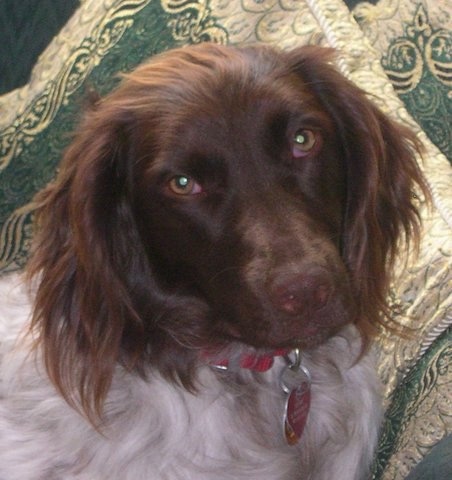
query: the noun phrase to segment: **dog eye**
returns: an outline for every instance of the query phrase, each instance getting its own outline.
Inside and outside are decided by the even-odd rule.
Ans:
[[[293,157],[298,158],[304,157],[308,154],[313,150],[317,143],[317,139],[316,135],[312,130],[304,129],[299,129],[295,134],[293,138],[292,151]]]
[[[198,194],[202,192],[202,188],[195,180],[188,176],[182,175],[177,175],[170,179],[168,186],[171,192],[178,195],[194,195]]]

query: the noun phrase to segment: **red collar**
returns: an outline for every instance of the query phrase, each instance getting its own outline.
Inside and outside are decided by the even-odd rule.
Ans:
[[[258,372],[264,372],[269,370],[273,365],[275,356],[284,356],[290,353],[290,349],[277,349],[275,350],[263,353],[254,352],[245,352],[240,355],[237,362],[238,367],[251,370]],[[230,367],[230,360],[211,350],[207,350],[202,353],[202,358],[210,364],[211,366],[226,370]]]

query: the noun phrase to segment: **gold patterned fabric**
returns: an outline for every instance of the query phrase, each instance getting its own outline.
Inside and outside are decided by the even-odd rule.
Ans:
[[[451,345],[452,233],[452,170],[445,156],[428,138],[424,129],[413,120],[390,81],[405,95],[422,86],[420,80],[425,71],[450,89],[446,47],[450,32],[441,2],[423,2],[423,11],[407,0],[380,0],[377,6],[361,3],[353,12],[359,24],[341,0],[84,0],[69,21],[41,56],[27,85],[0,98],[0,273],[21,268],[26,261],[32,235],[33,195],[54,176],[62,151],[69,142],[84,98],[92,88],[104,94],[116,85],[118,72],[130,70],[151,55],[176,46],[204,41],[235,44],[261,42],[288,48],[309,43],[333,46],[340,51],[338,65],[342,72],[371,94],[383,110],[396,119],[411,126],[426,145],[425,159],[419,160],[433,195],[433,205],[430,209],[421,203],[424,226],[419,256],[408,259],[401,244],[399,265],[395,273],[391,297],[395,319],[411,328],[412,334],[407,339],[389,335],[379,338],[379,371],[384,382],[387,414],[374,471],[374,479],[393,480],[403,479],[437,442],[452,432],[452,380],[450,368]],[[422,41],[430,46],[429,56],[416,56]],[[426,18],[437,23],[428,29]],[[407,44],[398,42],[403,36]]]
[[[452,165],[452,14],[452,7],[449,0],[424,0],[420,2],[409,0],[380,0],[374,5],[367,2],[360,2],[353,8],[353,13],[371,44],[382,53],[382,64],[393,86],[404,102],[407,108],[431,139],[448,158]]]

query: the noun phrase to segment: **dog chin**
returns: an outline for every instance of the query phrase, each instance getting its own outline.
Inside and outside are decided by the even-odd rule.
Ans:
[[[335,335],[344,327],[346,323],[339,326],[331,327],[312,325],[295,328],[281,328],[281,325],[274,329],[267,332],[242,332],[235,326],[227,327],[227,335],[224,335],[228,342],[244,344],[259,349],[290,349],[299,348],[305,350],[313,349],[322,344]]]
[[[303,332],[303,336],[296,338],[293,342],[297,348],[300,348],[304,350],[308,350],[313,349],[324,343],[329,339],[335,335],[339,329],[319,329],[318,330],[310,329],[309,332]]]
[[[330,338],[337,334],[341,327],[333,328],[311,327],[307,327],[292,335],[288,336],[287,332],[283,332],[279,338],[276,335],[268,341],[272,348],[299,348],[305,350],[313,349],[324,343]]]

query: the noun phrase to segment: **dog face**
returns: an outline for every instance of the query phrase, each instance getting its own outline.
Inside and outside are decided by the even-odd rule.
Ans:
[[[233,66],[227,74],[219,76],[213,64],[204,77],[194,80],[189,100],[179,99],[176,103],[171,93],[162,94],[162,103],[169,97],[172,105],[165,105],[166,114],[158,118],[164,126],[156,137],[142,143],[135,154],[140,160],[135,170],[133,208],[141,239],[159,284],[174,292],[182,292],[202,300],[208,310],[208,333],[219,342],[237,340],[258,347],[312,347],[335,332],[339,326],[354,320],[355,310],[346,268],[340,254],[346,183],[343,155],[332,120],[295,74],[284,71],[263,71],[261,80],[251,80],[262,72],[237,72]],[[194,115],[193,98],[197,98],[199,109]]]
[[[356,323],[365,340],[378,322],[383,323],[389,267],[402,231],[409,238],[417,229],[417,214],[412,195],[413,184],[425,187],[411,150],[418,144],[409,132],[393,124],[329,64],[331,52],[310,46],[285,53],[262,47],[237,49],[206,44],[165,53],[128,75],[122,85],[88,113],[64,159],[58,179],[37,198],[41,228],[31,266],[31,274],[41,273],[33,322],[46,346],[48,372],[67,399],[78,388],[84,407],[100,404],[108,389],[114,366],[118,361],[143,374],[149,364],[189,386],[201,349],[237,341],[257,348],[300,347],[311,350],[349,323]]]

